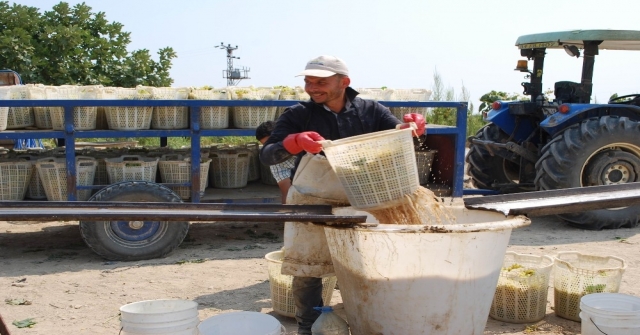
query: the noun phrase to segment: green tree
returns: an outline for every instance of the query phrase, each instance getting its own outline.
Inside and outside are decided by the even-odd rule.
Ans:
[[[123,24],[116,22],[108,22],[104,12],[93,13],[90,7],[83,3],[70,7],[68,3],[62,2],[54,6],[52,10],[40,13],[38,8],[15,4],[10,6],[7,1],[0,1],[0,67],[12,69],[20,73],[25,83],[39,83],[51,85],[74,84],[88,85],[97,84],[112,86],[133,87],[137,85],[160,86],[170,86],[173,81],[169,75],[171,60],[177,56],[171,47],[158,50],[158,61],[154,60],[147,49],[128,52],[127,47],[131,41],[129,32],[123,31]]]
[[[472,123],[471,120],[473,116],[473,105],[470,101],[470,93],[463,83],[461,90],[461,94],[456,95],[454,88],[446,87],[441,77],[437,70],[434,73],[431,100],[436,101],[451,101],[468,102],[467,113],[467,131],[469,131],[469,127]],[[455,108],[440,107],[436,107],[431,109],[427,117],[427,121],[432,124],[455,126],[457,121]]]
[[[521,97],[517,94],[510,94],[505,92],[492,90],[491,92],[487,93],[480,97],[481,103],[479,107],[479,112],[484,113],[489,112],[492,107],[492,103],[496,101],[508,101],[517,100]]]

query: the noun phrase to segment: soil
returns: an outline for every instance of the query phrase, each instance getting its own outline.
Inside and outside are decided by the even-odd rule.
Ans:
[[[282,247],[283,223],[193,223],[184,244],[166,258],[134,262],[115,262],[102,259],[85,246],[79,233],[77,222],[0,222],[0,313],[12,334],[118,334],[120,328],[119,307],[136,301],[158,299],[188,299],[198,302],[200,320],[230,311],[255,311],[273,315],[287,328],[287,334],[297,334],[294,319],[277,315],[271,309],[267,264],[264,255]],[[628,267],[622,279],[620,292],[640,297],[640,228],[597,231],[587,231],[567,226],[555,217],[533,217],[531,225],[513,230],[508,250],[535,255],[553,255],[561,251],[577,251],[589,254],[618,256],[626,260]],[[484,334],[580,334],[580,323],[557,317],[553,311],[553,286],[548,293],[546,317],[536,324],[514,324],[488,319]],[[339,289],[334,291],[331,303],[339,315],[345,316]],[[30,328],[18,328],[11,323],[31,318],[35,324]]]

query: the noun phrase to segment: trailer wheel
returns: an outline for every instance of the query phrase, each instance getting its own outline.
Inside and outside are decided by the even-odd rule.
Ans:
[[[80,232],[85,242],[95,253],[109,260],[128,261],[149,259],[163,257],[179,246],[187,234],[189,226],[189,222],[153,221],[80,221]],[[102,189],[90,198],[89,201],[117,201],[140,202],[182,202],[180,197],[167,187],[154,183],[137,181],[112,184]]]
[[[536,187],[541,190],[546,190],[636,182],[640,180],[640,123],[624,117],[612,116],[605,116],[598,118],[592,118],[571,126],[543,147],[541,157],[536,164]],[[585,229],[598,230],[606,228],[635,227],[640,216],[640,206],[631,206],[621,208],[596,210],[557,215],[571,224]]]
[[[466,160],[468,164],[468,173],[475,187],[483,189],[499,190],[506,185],[517,185],[519,170],[519,165],[513,162],[508,160],[497,154],[492,155],[488,150],[481,145],[471,144]],[[475,137],[480,140],[501,143],[507,143],[509,136],[496,125],[491,123],[485,126],[478,131]]]

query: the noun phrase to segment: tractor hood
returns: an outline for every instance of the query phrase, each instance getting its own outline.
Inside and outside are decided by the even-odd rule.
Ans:
[[[534,49],[541,48],[562,49],[564,44],[573,45],[583,48],[583,41],[603,41],[597,48],[601,50],[605,49],[612,50],[640,50],[640,31],[628,30],[575,30],[571,31],[566,31],[542,33],[519,36],[516,42],[516,46],[521,49]]]

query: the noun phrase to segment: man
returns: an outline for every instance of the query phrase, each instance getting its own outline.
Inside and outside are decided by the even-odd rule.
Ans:
[[[282,204],[286,204],[286,200],[287,194],[291,185],[291,170],[294,166],[295,158],[293,155],[291,158],[281,163],[270,166],[270,171],[276,181],[281,193]],[[265,121],[256,128],[256,139],[263,145],[269,138],[275,126],[275,121]]]
[[[404,125],[385,107],[374,101],[357,98],[358,92],[351,88],[348,69],[344,61],[332,56],[320,56],[309,61],[300,76],[304,76],[305,90],[312,100],[288,107],[280,117],[272,133],[260,153],[260,160],[267,165],[279,164],[294,155],[298,156],[291,175],[293,179],[302,157],[307,153],[316,154],[322,152],[322,146],[318,141],[339,139],[384,130],[408,127],[408,122],[415,122],[417,126],[416,135],[421,136],[425,130],[425,120],[421,114],[408,114],[403,116]],[[321,294],[322,288],[320,273],[313,276],[301,276],[294,273],[284,273],[287,254],[287,229],[285,225],[285,259],[283,265],[283,273],[294,275],[292,290],[296,307],[296,316],[299,334],[311,334],[311,326],[320,314],[312,308],[323,305]],[[296,242],[305,240],[298,238]]]

